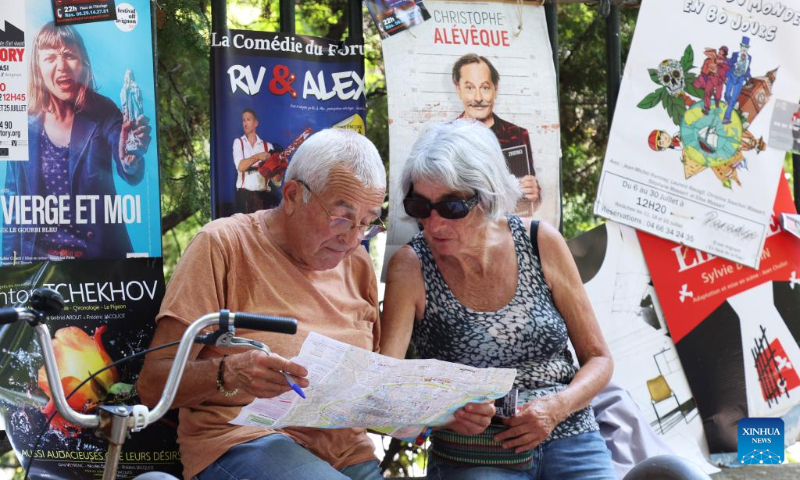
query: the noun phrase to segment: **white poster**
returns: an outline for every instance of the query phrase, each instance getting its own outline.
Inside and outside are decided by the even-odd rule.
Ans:
[[[25,45],[25,8],[18,1],[2,0],[0,4],[3,14],[0,19],[0,160],[28,160],[28,125],[27,102],[27,59]]]
[[[462,116],[481,120],[497,134],[510,169],[531,192],[517,204],[517,214],[539,218],[558,225],[560,216],[559,143],[560,139],[556,79],[543,8],[511,1],[425,1],[431,17],[428,21],[384,40],[383,45],[388,95],[391,179],[387,258],[417,232],[417,223],[403,212],[399,177],[412,145],[428,122],[446,122]]]
[[[681,325],[665,320],[665,311],[676,311],[677,300],[659,299],[655,289],[662,290],[663,272],[651,276],[645,256],[669,260],[663,250],[656,251],[650,236],[639,235],[634,229],[612,222],[602,225],[567,242],[614,360],[613,381],[627,390],[654,431],[677,454],[701,466],[709,474],[716,470],[703,459],[726,463],[732,459],[724,453],[736,451],[738,421],[744,417],[781,416],[785,421],[787,446],[793,444],[800,435],[800,407],[795,406],[795,389],[800,382],[792,361],[800,354],[797,343],[798,296],[800,292],[792,282],[769,281],[728,299],[687,335]],[[640,451],[642,446],[633,441],[628,448]],[[644,432],[639,432],[639,438],[649,438]]]
[[[797,61],[797,47],[800,43],[800,11],[782,3],[743,0],[670,1],[666,2],[647,1],[642,4],[625,70],[594,210],[596,214],[756,269],[766,236],[785,152],[768,146],[769,126],[776,100],[800,98],[800,65]]]
[[[599,323],[614,360],[613,380],[627,390],[654,431],[675,453],[700,466],[708,473],[718,471],[707,462],[709,455],[701,417],[667,328],[635,230],[612,222],[608,222],[568,242]],[[636,451],[638,444],[624,447]],[[648,438],[644,431],[637,438]]]

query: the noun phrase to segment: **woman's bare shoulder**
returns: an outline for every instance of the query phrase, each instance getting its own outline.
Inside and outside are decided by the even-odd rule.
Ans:
[[[538,221],[537,238],[538,242],[547,244],[548,243],[557,242],[555,243],[565,242],[563,237],[558,230],[558,229],[548,222],[543,220]],[[520,217],[521,220],[527,232],[530,232],[532,223],[535,219],[531,217]]]
[[[412,247],[408,245],[404,245],[392,255],[387,267],[387,280],[390,275],[394,277],[400,276],[407,278],[414,275],[421,276],[421,263],[418,257]]]

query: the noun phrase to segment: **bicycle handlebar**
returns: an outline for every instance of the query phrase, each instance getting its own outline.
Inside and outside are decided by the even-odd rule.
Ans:
[[[186,330],[179,345],[163,391],[162,396],[158,403],[149,413],[148,424],[155,422],[163,416],[169,409],[177,392],[177,388],[180,383],[191,348],[198,333],[205,328],[217,322],[220,317],[220,313],[212,313],[195,320]],[[281,317],[273,317],[262,315],[243,313],[229,313],[234,327],[246,328],[294,334],[297,328],[297,319]]]
[[[41,322],[42,313],[51,314],[59,313],[50,307],[59,303],[60,295],[53,291],[43,293],[42,298],[46,298],[48,303],[45,312],[9,307],[0,309],[0,324],[11,323],[19,319],[23,319],[34,325],[34,329],[41,348],[52,399],[57,409],[66,420],[81,427],[96,428],[100,425],[100,415],[89,415],[80,413],[72,409],[67,402],[60,378],[50,333],[47,325]],[[201,330],[220,322],[221,313],[217,312],[202,316],[189,325],[182,337],[160,399],[156,406],[146,414],[146,418],[128,417],[128,429],[140,429],[155,422],[165,415],[172,405],[186,365],[191,348]],[[231,334],[238,328],[251,329],[289,334],[294,334],[297,329],[297,320],[292,318],[243,313],[228,313],[231,325]]]
[[[297,320],[293,318],[270,316],[240,312],[232,315],[234,315],[234,326],[238,328],[268,331],[287,334],[295,334],[297,329]]]
[[[28,310],[11,307],[4,307],[0,309],[0,325],[10,324],[15,322],[20,318],[20,314]]]
[[[91,415],[80,413],[71,408],[65,396],[49,330],[44,321],[47,316],[59,314],[65,302],[59,293],[53,290],[42,288],[34,291],[30,299],[31,308],[18,308],[12,307],[0,308],[0,325],[7,324],[23,319],[33,327],[44,358],[45,369],[52,399],[58,412],[69,422],[84,427],[96,429],[96,433],[106,439],[109,443],[103,476],[104,480],[115,479],[122,445],[130,431],[138,431],[157,421],[166,414],[173,402],[185,368],[192,345],[197,341],[232,347],[238,346],[259,349],[269,354],[269,348],[260,342],[234,337],[236,327],[281,333],[294,334],[297,329],[297,320],[290,318],[269,316],[245,313],[231,313],[226,310],[201,317],[188,326],[181,339],[159,402],[152,411],[143,405],[110,407],[101,405],[100,414]],[[198,336],[198,332],[216,323],[221,327],[214,334]]]
[[[33,291],[30,297],[30,303],[32,308],[6,307],[0,308],[0,325],[11,324],[21,319],[30,323],[34,323],[44,319],[41,316],[57,315],[63,309],[64,303],[63,297],[57,291],[47,288],[40,288]]]

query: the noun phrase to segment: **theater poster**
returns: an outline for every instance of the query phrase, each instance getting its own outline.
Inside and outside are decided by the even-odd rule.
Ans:
[[[430,15],[421,0],[366,0],[365,4],[370,15],[381,37],[385,38],[418,25],[429,19]]]
[[[46,320],[53,342],[62,384],[66,395],[93,372],[125,357],[148,348],[155,328],[154,320],[165,292],[161,258],[147,259],[125,259],[116,261],[48,262],[5,267],[0,292],[0,306],[25,306],[34,288],[46,286],[57,290],[65,300],[63,312]],[[0,359],[0,406],[7,434],[23,467],[30,467],[30,478],[89,479],[102,477],[107,443],[97,438],[92,431],[69,424],[57,413],[48,425],[47,420],[55,411],[46,379],[41,352],[32,328],[26,322],[17,322],[0,328],[0,347],[4,353]],[[181,467],[176,441],[175,418],[168,417],[134,434],[124,444],[120,459],[118,479],[128,479],[149,471],[163,471],[180,477]],[[140,403],[134,387],[143,358],[111,368],[80,388],[68,401],[73,408],[87,414],[97,414],[97,404],[131,404]]]
[[[559,122],[556,78],[543,7],[512,1],[441,1],[426,0],[425,5],[431,17],[427,22],[382,40],[388,96],[390,147],[390,200],[387,248],[387,258],[417,232],[416,222],[403,213],[399,176],[414,143],[426,124],[451,121],[462,116],[482,121],[496,133],[511,171],[530,192],[517,204],[517,213],[559,224],[561,203],[559,168]]]
[[[215,72],[211,142],[212,212],[214,218],[275,207],[280,203],[284,174],[294,152],[309,135],[327,128],[344,128],[365,134],[365,83],[363,45],[350,45],[318,37],[240,30],[212,33],[211,44]]]
[[[568,245],[578,267],[581,277],[614,361],[613,383],[628,391],[616,394],[620,401],[612,402],[609,411],[601,412],[597,406],[610,403],[603,400],[605,389],[593,403],[601,431],[610,447],[618,475],[622,478],[628,471],[621,467],[637,458],[674,453],[696,464],[709,474],[719,471],[708,462],[709,454],[697,404],[667,327],[635,230],[612,221],[568,241]],[[617,404],[623,411],[614,413]]]
[[[52,7],[56,25],[63,25],[94,22],[108,20],[115,20],[117,16],[114,0],[50,0]]]
[[[770,130],[770,139],[771,145],[777,149],[784,150],[796,154],[800,154],[800,104],[783,100],[778,100],[773,111],[772,124]]]
[[[621,87],[594,210],[596,214],[750,267],[757,267],[770,227],[773,206],[785,152],[770,145],[770,125],[777,99],[794,100],[800,97],[800,63],[796,62],[800,35],[800,6],[792,3],[724,0],[642,2]]]
[[[131,257],[160,257],[161,246],[157,131],[150,0],[131,0],[116,4],[117,19],[56,26],[52,0],[0,0],[0,65],[0,222],[1,266],[51,260],[113,260]]]
[[[794,213],[795,209],[787,181],[781,180],[759,269],[752,269],[715,256],[640,232],[639,238],[665,318],[702,418],[711,452],[737,452],[737,422],[743,417],[772,417],[784,415],[800,403],[800,375],[797,370],[800,360],[800,239],[782,229],[779,220],[780,213]]]

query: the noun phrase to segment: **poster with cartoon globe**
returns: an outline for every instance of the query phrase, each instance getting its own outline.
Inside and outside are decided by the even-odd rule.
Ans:
[[[769,127],[776,101],[800,99],[800,63],[796,62],[800,35],[800,10],[780,3],[728,0],[686,1],[676,2],[646,2],[642,4],[621,87],[594,210],[596,214],[737,263],[757,269],[766,237],[785,152],[768,145]]]

